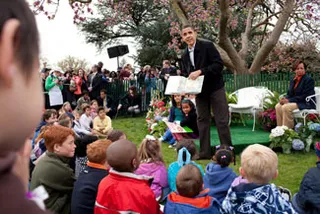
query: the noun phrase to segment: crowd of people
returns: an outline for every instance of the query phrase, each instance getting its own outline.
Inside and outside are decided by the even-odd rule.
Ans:
[[[48,97],[50,106],[40,116],[43,106],[43,96],[38,74],[39,38],[35,18],[24,0],[1,0],[0,5],[0,97],[2,104],[1,118],[4,124],[0,130],[0,212],[14,214],[22,213],[31,214],[50,213],[65,214],[74,213],[78,214],[87,213],[103,214],[108,213],[137,213],[146,214],[169,213],[316,213],[320,212],[319,201],[320,185],[319,181],[320,142],[315,147],[318,162],[316,167],[309,170],[304,177],[299,192],[293,197],[292,204],[284,189],[269,183],[278,176],[278,158],[276,153],[266,146],[255,144],[249,146],[241,153],[240,176],[237,176],[229,166],[234,160],[234,149],[225,137],[226,142],[216,148],[215,154],[210,157],[214,162],[207,164],[205,172],[196,161],[199,155],[194,141],[189,138],[179,139],[176,146],[177,159],[166,168],[161,149],[161,142],[152,136],[146,136],[141,143],[139,148],[127,138],[123,131],[113,129],[111,119],[108,115],[106,92],[94,85],[99,75],[98,66],[94,66],[93,71],[88,80],[88,93],[72,93],[84,102],[77,108],[72,102],[66,103],[61,94],[64,80],[59,77],[65,72],[54,68],[45,81],[45,89],[49,91]],[[190,102],[186,103],[176,98],[180,103],[173,108],[190,108]],[[190,73],[191,78],[196,78],[200,73],[209,71],[196,70]],[[197,113],[199,113],[198,104],[206,102],[196,97]],[[212,100],[217,91],[207,91]],[[185,36],[188,42],[187,34],[193,35],[192,29],[188,29]],[[192,64],[196,68],[198,63],[196,59]],[[70,88],[74,86],[70,78]],[[102,101],[95,100],[100,96]]]
[[[163,60],[163,67],[159,69],[147,65],[141,68],[139,72],[135,72],[131,64],[127,64],[123,68],[119,68],[117,72],[105,69],[102,62],[93,65],[89,72],[82,69],[74,70],[72,67],[65,71],[58,67],[54,68],[49,68],[46,62],[43,65],[43,67],[40,73],[42,81],[46,109],[54,109],[59,110],[65,102],[69,102],[72,108],[76,108],[81,109],[81,105],[85,103],[89,104],[93,100],[97,100],[99,105],[106,107],[109,115],[114,116],[117,110],[125,106],[130,113],[141,113],[141,100],[142,96],[150,95],[151,90],[159,89],[163,91],[163,87],[159,88],[158,82],[161,82],[164,87],[166,86],[169,76],[182,74],[181,72],[171,65],[168,60]],[[114,90],[114,88],[109,86],[123,81],[127,80],[130,82],[132,93],[125,94],[121,94],[117,97],[107,94],[107,89]],[[101,95],[103,89],[105,94]]]

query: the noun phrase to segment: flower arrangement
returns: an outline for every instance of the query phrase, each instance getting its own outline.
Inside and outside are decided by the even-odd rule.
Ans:
[[[310,147],[314,141],[314,137],[318,134],[320,133],[320,124],[318,123],[309,122],[307,125],[303,125],[302,123],[298,123],[295,127],[295,130],[298,134],[299,135],[299,139],[304,143],[304,149],[307,153],[308,152],[310,151]],[[295,145],[293,145],[293,147],[296,151]]]
[[[271,142],[270,147],[273,148],[280,147],[283,149],[283,153],[289,154],[290,152],[291,154],[292,143],[294,139],[299,139],[299,134],[292,129],[287,128],[289,127],[283,126],[277,126],[277,127],[271,130],[271,134],[269,136]]]
[[[283,153],[287,153],[287,154],[291,152],[291,148],[297,151],[304,151],[309,152],[311,146],[314,141],[314,137],[320,133],[320,124],[318,123],[314,123],[310,122],[306,125],[301,124],[303,123],[299,123],[295,126],[294,130],[292,129],[288,129],[288,127],[284,126],[279,126],[271,130],[271,133],[269,137],[271,142],[270,146],[271,148],[280,147],[283,149]]]
[[[274,128],[277,126],[276,119],[276,110],[271,108],[259,113],[259,121],[262,125],[264,129],[264,130],[269,132]]]
[[[320,114],[310,114],[307,116],[307,120],[314,123],[319,123],[320,122],[319,115]]]
[[[168,117],[169,113],[170,107],[169,103],[166,104],[163,100],[163,97],[161,97],[160,93],[155,93],[152,98],[149,107],[149,109],[146,116],[146,120],[148,132],[156,137],[159,137],[163,135],[167,127],[164,121]]]
[[[263,107],[264,111],[259,113],[258,118],[259,123],[261,124],[264,130],[269,132],[274,128],[276,127],[276,113],[275,106],[279,103],[280,97],[279,93],[274,91],[272,94],[270,93],[264,98]]]

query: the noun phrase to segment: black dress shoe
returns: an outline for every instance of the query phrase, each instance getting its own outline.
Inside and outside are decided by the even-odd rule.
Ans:
[[[197,160],[211,160],[212,156],[207,154],[201,154],[201,153],[196,157],[194,158]]]

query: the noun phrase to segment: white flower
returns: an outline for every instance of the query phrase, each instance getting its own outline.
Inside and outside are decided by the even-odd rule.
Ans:
[[[150,140],[155,140],[157,139],[153,136],[151,135],[147,135],[146,134],[145,139]]]
[[[282,129],[284,128],[279,126],[271,130],[270,138],[271,137],[278,137],[283,135],[285,131],[286,130]]]
[[[284,125],[280,127],[284,130],[288,130],[289,128],[286,126]]]
[[[162,121],[167,122],[168,120],[168,118],[166,117],[162,119]]]

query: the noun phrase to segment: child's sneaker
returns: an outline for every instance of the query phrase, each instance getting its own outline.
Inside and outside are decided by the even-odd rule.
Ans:
[[[168,146],[168,148],[175,148],[176,147],[176,143],[173,144]]]
[[[292,197],[291,191],[289,189],[285,188],[284,188],[281,186],[279,186],[278,189],[282,197],[288,201],[291,201]]]

